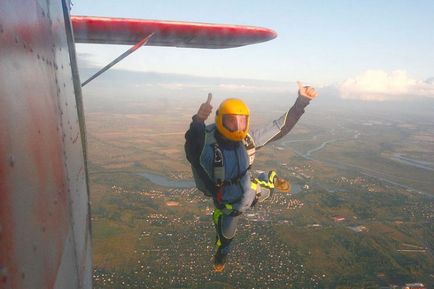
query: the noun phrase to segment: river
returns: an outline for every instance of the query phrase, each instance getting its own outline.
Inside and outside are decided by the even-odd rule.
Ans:
[[[149,172],[141,172],[143,173],[138,173],[138,175],[142,176],[153,183],[160,186],[171,188],[193,188],[196,186],[195,185],[194,181],[190,180],[181,180],[171,179],[161,175],[155,173]]]
[[[429,197],[434,198],[433,194],[428,192],[419,190],[407,185],[391,180],[392,177],[388,176],[383,173],[375,171],[370,168],[366,168],[354,165],[340,163],[333,160],[321,159],[320,161],[324,162],[333,167],[344,170],[353,169],[364,175],[371,177],[384,182],[410,190]],[[396,154],[390,159],[404,164],[422,169],[429,170],[434,170],[434,168],[430,166],[433,164],[429,162],[420,161],[401,156],[400,154]],[[327,144],[333,143],[337,141],[337,139],[333,139],[324,142],[319,146],[310,150],[304,154],[297,151],[293,148],[296,153],[297,154],[309,160],[320,160],[312,157],[312,153],[317,152],[325,148]]]
[[[395,161],[406,165],[415,167],[421,169],[432,171],[434,171],[434,163],[430,162],[412,159],[402,155],[403,154],[395,153],[391,159]]]

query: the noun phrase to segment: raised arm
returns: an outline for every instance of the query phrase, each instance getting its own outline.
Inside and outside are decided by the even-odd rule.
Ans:
[[[304,112],[304,108],[309,104],[310,100],[314,99],[318,94],[313,87],[307,86],[303,86],[298,80],[298,97],[294,105],[290,108],[288,112],[283,115],[279,118],[268,124],[258,129],[253,130],[249,133],[252,137],[255,143],[257,149],[271,142],[279,139],[288,134],[299,120],[301,116]]]
[[[192,117],[192,121],[189,128],[185,135],[186,142],[185,145],[185,149],[187,157],[190,163],[194,163],[198,162],[202,148],[204,144],[205,128],[205,120],[208,118],[212,111],[211,101],[212,97],[212,93],[208,93],[208,97],[206,102],[202,103],[197,113]]]

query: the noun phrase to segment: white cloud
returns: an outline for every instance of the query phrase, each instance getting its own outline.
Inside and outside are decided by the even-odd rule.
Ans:
[[[403,100],[418,97],[434,97],[434,83],[430,81],[426,81],[416,80],[409,77],[406,71],[402,70],[396,70],[389,73],[382,70],[368,70],[353,78],[350,78],[346,80],[338,86],[342,98],[349,99],[357,99],[369,101]]]

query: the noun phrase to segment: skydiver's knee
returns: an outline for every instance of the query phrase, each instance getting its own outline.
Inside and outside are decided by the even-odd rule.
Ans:
[[[228,215],[223,215],[220,221],[220,226],[221,232],[223,237],[227,239],[233,239],[235,236],[237,230],[237,226],[239,219],[238,215],[236,217]]]

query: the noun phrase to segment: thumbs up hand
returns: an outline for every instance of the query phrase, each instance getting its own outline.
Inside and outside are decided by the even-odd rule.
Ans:
[[[311,100],[318,96],[318,94],[313,87],[309,86],[303,86],[301,82],[299,81],[297,81],[297,83],[299,90],[299,95],[306,97]]]
[[[213,108],[210,103],[211,103],[212,95],[210,92],[208,95],[207,101],[204,103],[202,103],[197,113],[197,118],[202,121],[204,121],[208,118],[212,111],[212,107]]]

